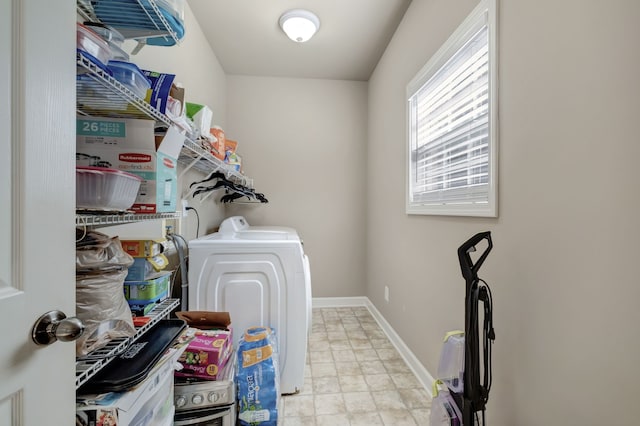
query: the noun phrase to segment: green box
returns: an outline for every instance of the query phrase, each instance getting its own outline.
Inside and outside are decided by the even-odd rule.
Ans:
[[[172,272],[161,272],[146,280],[140,281],[124,281],[124,294],[130,305],[137,304],[145,304],[157,301],[163,298],[167,297],[170,279]]]

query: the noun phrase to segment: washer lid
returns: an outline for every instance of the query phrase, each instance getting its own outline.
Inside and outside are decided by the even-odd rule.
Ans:
[[[290,240],[299,241],[299,237],[295,229],[289,227],[275,226],[250,226],[244,217],[240,216],[234,216],[224,220],[220,226],[218,232],[211,234],[210,239],[225,240],[231,239],[236,240],[284,241]]]
[[[224,220],[221,224],[218,232],[225,235],[232,234],[241,230],[245,230],[245,229],[249,228],[249,224],[243,216],[233,216]]]

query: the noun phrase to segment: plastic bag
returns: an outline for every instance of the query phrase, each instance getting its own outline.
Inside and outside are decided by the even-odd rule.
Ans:
[[[126,269],[133,264],[134,260],[129,254],[124,251],[118,237],[110,237],[104,234],[94,231],[88,231],[76,244],[76,274],[93,274]]]
[[[127,274],[126,270],[91,276],[76,275],[76,316],[85,324],[85,331],[81,337],[76,340],[76,356],[83,356],[103,346],[111,340],[120,337],[132,337],[135,333],[130,307],[124,296],[123,283]]]
[[[104,346],[111,340],[116,338],[133,336],[135,332],[130,308],[124,296],[123,284],[128,272],[128,267],[133,264],[134,259],[124,251],[118,237],[111,237],[96,231],[84,231],[76,228],[76,316],[85,324],[85,330],[82,336],[76,340],[76,355],[80,357]]]
[[[238,347],[238,355],[236,380],[238,397],[238,416],[239,424],[243,426],[276,426],[278,418],[278,408],[280,395],[279,388],[279,375],[277,346],[273,330],[265,327],[255,327],[247,330],[240,340]]]

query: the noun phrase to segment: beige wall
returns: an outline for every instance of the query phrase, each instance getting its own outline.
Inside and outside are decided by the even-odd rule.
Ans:
[[[638,334],[640,283],[634,266],[640,258],[638,212],[640,205],[637,165],[640,156],[637,123],[640,112],[640,51],[635,47],[640,37],[640,3],[632,0],[600,1],[501,1],[499,15],[500,146],[499,151],[499,219],[408,216],[404,213],[405,86],[476,4],[476,0],[414,0],[369,83],[368,210],[367,295],[432,374],[436,374],[443,333],[463,326],[464,283],[456,258],[456,248],[476,231],[491,230],[495,246],[479,274],[491,284],[494,297],[494,318],[497,336],[493,360],[494,381],[487,412],[489,424],[498,426],[567,424],[576,425],[637,425],[637,384],[640,379]],[[383,302],[383,286],[390,286],[390,304]]]
[[[242,155],[247,174],[254,178],[256,189],[266,195],[270,203],[257,205],[229,205],[228,214],[243,214],[252,225],[284,225],[296,228],[302,237],[311,262],[313,297],[340,296],[361,296],[365,293],[364,269],[365,192],[366,126],[367,84],[360,82],[327,80],[232,76],[227,78],[227,137],[238,141],[238,152]]]
[[[213,110],[213,122],[224,127],[226,123],[226,75],[210,46],[204,36],[188,5],[185,2],[185,36],[177,46],[168,47],[146,46],[137,54],[131,56],[131,60],[141,68],[177,75],[175,81],[181,83],[185,89],[186,101],[208,105]],[[200,217],[199,236],[212,232],[225,217],[224,206],[209,198],[200,203],[200,198],[187,197],[189,204],[197,210]],[[157,222],[149,222],[113,227],[110,232],[123,236],[137,236],[164,235],[164,228]],[[187,239],[196,238],[197,218],[192,210],[178,231]],[[199,172],[189,170],[179,182],[179,198],[181,194],[188,195],[188,187],[191,182],[203,179],[205,176]],[[125,50],[131,52],[137,43],[128,40],[125,44]],[[180,165],[179,174],[184,169]]]

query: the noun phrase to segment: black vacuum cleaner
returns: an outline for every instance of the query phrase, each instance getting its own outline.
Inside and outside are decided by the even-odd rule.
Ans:
[[[480,423],[478,412],[482,413],[482,425],[485,426],[485,411],[492,380],[491,365],[491,346],[495,338],[492,319],[492,299],[491,292],[487,283],[478,277],[478,271],[487,257],[493,246],[489,231],[476,234],[458,248],[458,256],[462,273],[466,283],[465,302],[465,350],[463,379],[464,389],[461,394],[451,393],[462,414],[463,426],[472,426]],[[486,247],[474,263],[470,254],[476,251],[476,246],[483,247],[486,240]],[[483,305],[483,324],[479,324],[479,305],[481,301]],[[480,353],[480,332],[482,332],[482,357]],[[480,378],[482,369],[483,377],[482,383]]]

